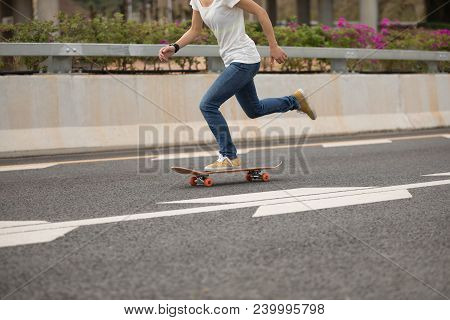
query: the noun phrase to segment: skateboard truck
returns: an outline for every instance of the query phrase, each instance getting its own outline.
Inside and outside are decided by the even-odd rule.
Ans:
[[[255,180],[261,180],[265,182],[268,182],[270,178],[269,174],[267,173],[263,173],[262,170],[251,170],[253,171],[248,171],[248,173],[246,175],[246,180],[250,182],[254,181]]]
[[[201,175],[203,176],[192,176],[189,181],[189,182],[191,186],[195,186],[203,184],[205,186],[209,187],[213,185],[213,180],[206,175]]]

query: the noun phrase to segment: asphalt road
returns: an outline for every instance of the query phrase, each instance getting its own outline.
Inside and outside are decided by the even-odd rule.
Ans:
[[[450,194],[449,175],[423,176],[450,172],[450,132],[441,130],[371,136],[322,138],[308,141],[306,146],[282,147],[252,150],[241,157],[247,163],[273,163],[284,159],[283,170],[272,173],[270,183],[244,181],[242,174],[216,175],[214,187],[190,187],[186,177],[170,171],[170,165],[200,165],[214,158],[208,157],[149,160],[146,174],[135,158],[136,153],[98,154],[29,158],[0,161],[0,247],[0,295],[7,299],[444,299],[450,297]],[[322,146],[323,142],[355,140],[373,140],[380,143],[349,146]],[[42,243],[19,244],[29,240],[31,234],[48,237],[50,231],[63,234]],[[26,221],[45,221],[49,224],[33,223],[29,229],[15,228]],[[48,168],[34,169],[19,166],[50,162]],[[308,202],[297,193],[321,199]],[[397,186],[392,189],[361,189],[367,187],[386,187]],[[352,190],[364,193],[360,198],[352,197]],[[241,194],[237,197],[194,200]],[[190,203],[161,203],[193,199]],[[283,205],[279,199],[288,199],[291,204]],[[265,216],[252,216],[257,212],[265,212]],[[128,159],[111,160],[118,157],[132,157]],[[381,193],[393,199],[379,198]],[[358,188],[354,189],[327,189],[323,188]],[[426,184],[434,181],[442,181],[433,185]],[[11,239],[19,243],[11,246]]]

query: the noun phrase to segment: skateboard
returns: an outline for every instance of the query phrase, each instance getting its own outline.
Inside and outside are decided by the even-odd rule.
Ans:
[[[240,168],[227,170],[207,171],[200,171],[182,167],[171,167],[172,170],[178,173],[183,174],[187,174],[191,175],[188,183],[192,186],[197,186],[202,184],[207,187],[211,187],[213,184],[213,180],[209,176],[213,174],[234,173],[242,172],[246,172],[245,179],[250,182],[255,181],[260,181],[267,182],[271,179],[268,173],[264,172],[266,170],[271,170],[279,168],[282,164],[281,160],[277,165],[273,166],[258,167],[244,168]]]

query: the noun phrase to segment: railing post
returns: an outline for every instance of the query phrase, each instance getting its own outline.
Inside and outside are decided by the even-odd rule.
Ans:
[[[221,58],[219,57],[207,57],[207,64],[208,72],[221,72],[223,71],[225,67],[223,62]]]
[[[72,57],[68,56],[49,56],[46,62],[47,68],[47,72],[50,73],[71,73],[72,69]]]
[[[346,59],[330,59],[331,65],[331,71],[337,73],[348,73],[347,63]]]
[[[429,73],[439,73],[438,64],[438,62],[436,61],[426,61],[428,74]]]

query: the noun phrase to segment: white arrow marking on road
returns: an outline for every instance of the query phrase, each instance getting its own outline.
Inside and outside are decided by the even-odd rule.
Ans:
[[[259,207],[253,217],[257,217],[282,214],[291,213],[329,208],[348,206],[354,205],[371,203],[411,198],[413,196],[406,190],[394,190],[396,191],[391,191],[368,194],[359,194],[326,199],[297,201],[284,204],[265,205]]]
[[[78,227],[73,227],[69,228],[53,229],[45,230],[41,230],[30,232],[13,233],[5,235],[0,235],[0,247],[8,247],[21,245],[43,243],[50,242],[56,239],[77,228]]]
[[[435,181],[386,187],[358,188],[304,188],[275,191],[253,193],[241,195],[227,196],[168,202],[166,203],[220,203],[217,205],[213,205],[183,209],[162,211],[129,215],[68,221],[51,223],[52,222],[33,221],[28,224],[21,222],[15,222],[15,226],[0,228],[0,247],[4,247],[52,241],[81,226],[97,225],[111,223],[141,220],[172,216],[221,211],[254,207],[259,207],[252,217],[257,217],[278,214],[298,212],[378,202],[411,198],[410,189],[450,184],[450,180]],[[10,221],[5,224],[12,225]]]
[[[46,221],[0,221],[0,229],[5,228],[20,226],[27,225],[33,225],[45,223],[49,223]]]
[[[350,187],[345,187],[343,188],[302,188],[286,190],[271,191],[245,194],[224,196],[204,198],[185,200],[166,202],[161,203],[171,204],[175,203],[179,204],[196,203],[235,203],[248,202],[262,200],[282,198],[291,197],[296,197],[310,195],[329,194],[333,194],[339,192],[369,189],[372,187],[364,187],[360,188]]]

